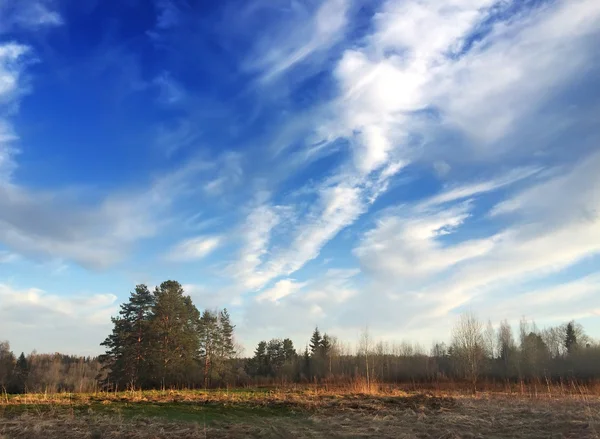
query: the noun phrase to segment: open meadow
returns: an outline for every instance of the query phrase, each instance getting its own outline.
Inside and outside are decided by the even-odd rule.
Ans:
[[[499,438],[600,438],[600,398],[583,392],[570,394],[532,394],[480,393],[475,396],[457,393],[439,393],[392,390],[364,393],[348,390],[289,389],[240,389],[225,391],[154,391],[86,394],[54,394],[4,395],[0,407],[0,439],[26,438],[31,439],[54,438],[76,439],[143,438],[275,438],[279,437],[310,438]]]

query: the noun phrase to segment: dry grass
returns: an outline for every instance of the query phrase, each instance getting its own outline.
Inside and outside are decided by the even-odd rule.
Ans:
[[[368,393],[310,388],[292,389],[218,391],[140,392],[76,395],[28,395],[7,397],[0,405],[0,438],[62,438],[71,439],[90,438],[97,439],[120,438],[246,438],[250,437],[341,438],[600,438],[600,398],[581,392],[563,396],[541,395],[535,399],[530,395],[482,394],[476,396],[409,393],[393,389]]]

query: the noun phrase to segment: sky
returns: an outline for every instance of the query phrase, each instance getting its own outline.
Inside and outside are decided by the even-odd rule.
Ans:
[[[236,325],[237,338],[249,354],[258,340],[289,337],[302,348],[315,326],[353,344],[366,327],[375,340],[412,340],[428,348],[434,340],[446,341],[460,313],[470,312],[497,325],[504,318],[515,326],[523,316],[544,328],[574,319],[600,339],[600,2],[593,0],[231,0],[217,2],[182,0],[0,0],[0,339],[10,340],[13,350],[95,355],[111,329],[110,319],[138,283],[153,287],[170,278],[180,282],[199,309],[228,308]]]

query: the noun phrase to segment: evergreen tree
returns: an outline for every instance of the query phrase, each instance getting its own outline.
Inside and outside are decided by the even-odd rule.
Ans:
[[[222,383],[229,383],[235,379],[235,364],[234,360],[236,353],[234,342],[234,330],[235,326],[231,323],[231,319],[227,309],[218,312],[216,342],[216,355],[212,362],[214,374],[218,375]]]
[[[311,355],[313,357],[317,356],[321,351],[321,348],[322,338],[320,333],[318,327],[316,327],[313,333],[309,343]]]
[[[189,296],[184,296],[184,290],[177,281],[165,281],[154,291],[155,303],[153,309],[151,324],[152,342],[152,363],[154,372],[162,388],[183,384],[188,381],[189,374],[194,368],[199,348],[198,332],[199,312],[192,302]]]
[[[254,355],[249,361],[247,365],[247,371],[250,375],[255,376],[262,376],[267,374],[268,370],[267,347],[266,341],[260,341],[257,346],[255,350]]]
[[[572,321],[567,324],[565,338],[565,347],[570,355],[574,352],[577,347],[578,342],[577,339],[574,322]]]
[[[99,358],[103,366],[103,371],[107,372],[104,382],[118,388],[144,386],[147,380],[148,358],[150,346],[149,325],[154,303],[154,298],[145,285],[138,285],[130,296],[129,301],[120,306],[119,316],[111,318],[113,325],[113,331],[101,345],[107,348],[106,353]]]
[[[29,365],[24,353],[21,353],[16,362],[15,369],[15,380],[16,392],[21,393],[25,393],[27,385],[27,380],[29,373]]]
[[[236,353],[234,343],[234,331],[235,325],[232,325],[229,313],[228,313],[227,309],[223,309],[219,314],[220,347],[220,352],[222,357],[227,360],[230,360],[234,358]]]
[[[199,324],[199,347],[200,357],[203,364],[204,383],[204,387],[207,388],[211,385],[211,379],[215,364],[218,360],[218,356],[221,336],[217,314],[206,309],[202,314]]]
[[[267,345],[266,350],[266,354],[269,374],[276,377],[278,373],[281,369],[285,363],[285,352],[283,346],[283,342],[279,339],[271,339]]]
[[[306,346],[302,356],[303,360],[302,365],[302,371],[305,376],[310,377],[311,373],[311,358],[308,346]]]
[[[330,356],[332,347],[331,338],[326,334],[324,334],[321,340],[320,351],[321,360],[326,366],[330,374],[332,372],[331,355]]]
[[[283,340],[283,350],[286,363],[287,362],[293,361],[295,359],[297,355],[293,345],[292,339],[287,338]]]

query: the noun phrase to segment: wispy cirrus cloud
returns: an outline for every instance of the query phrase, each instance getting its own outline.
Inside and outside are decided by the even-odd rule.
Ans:
[[[16,28],[22,28],[28,30],[37,30],[44,27],[58,26],[63,24],[63,20],[60,14],[51,7],[55,2],[52,0],[33,0],[25,2],[16,2],[8,0],[2,0],[0,3],[0,17],[3,17],[0,21],[0,34],[8,32]]]
[[[280,11],[282,15],[277,26],[267,29],[264,34],[259,34],[251,55],[245,65],[248,69],[259,72],[260,83],[268,83],[277,79],[298,65],[309,61],[312,56],[322,55],[335,44],[343,40],[345,33],[345,28],[348,22],[347,14],[349,7],[347,0],[326,0],[318,4],[312,2],[300,3],[293,3],[283,6]],[[247,9],[247,14],[255,14],[261,9],[256,3]]]
[[[453,268],[442,277],[422,277],[419,283],[411,283],[405,288],[384,287],[393,297],[404,301],[410,298],[423,306],[419,314],[422,318],[428,314],[433,318],[441,317],[478,297],[492,298],[506,288],[510,288],[557,273],[587,258],[600,254],[600,216],[591,217],[583,212],[597,210],[600,202],[596,192],[600,185],[596,170],[600,169],[599,154],[585,158],[568,172],[538,183],[500,204],[508,203],[515,218],[511,223],[499,227],[499,231],[476,240],[468,239],[440,240],[446,233],[451,237],[456,227],[460,227],[465,219],[464,215],[471,210],[468,205],[446,209],[424,219],[419,216],[404,218],[393,215],[384,217],[365,237],[356,251],[363,268],[373,274],[379,285],[392,285],[420,274],[433,274],[429,267],[439,272]],[[525,199],[535,193],[535,202],[530,205],[516,201]],[[411,232],[409,244],[404,237],[407,231]],[[556,191],[557,185],[571,190]]]
[[[389,187],[389,182],[406,167],[424,162],[444,169],[437,175],[448,183],[435,195],[404,204],[381,215],[377,225],[354,247],[369,286],[341,308],[348,321],[369,321],[369,315],[395,311],[410,298],[415,303],[404,315],[443,317],[502,283],[525,282],[563,270],[598,252],[591,223],[564,221],[563,211],[552,210],[535,219],[528,213],[524,221],[501,223],[493,214],[508,213],[530,202],[510,198],[488,211],[479,200],[498,200],[528,186],[541,188],[527,199],[540,204],[554,192],[573,202],[566,193],[582,192],[585,208],[572,206],[593,219],[590,194],[600,185],[592,178],[589,190],[554,177],[565,169],[553,169],[560,145],[549,143],[543,133],[532,134],[524,124],[546,123],[548,114],[539,114],[544,103],[550,103],[556,117],[568,110],[554,99],[570,86],[576,67],[562,65],[565,57],[581,68],[599,32],[593,24],[600,11],[595,1],[562,2],[520,9],[516,15],[499,13],[510,5],[484,0],[473,0],[447,7],[438,2],[424,1],[408,2],[388,1],[375,16],[373,33],[343,53],[333,71],[339,93],[325,113],[320,112],[312,140],[321,145],[342,141],[349,154],[341,166],[329,173],[321,183],[311,182],[310,208],[291,204],[292,218],[285,226],[287,239],[264,247],[261,261],[249,273],[260,273],[258,288],[276,279],[287,280],[320,254],[321,249],[343,229],[353,225]],[[598,165],[582,146],[576,170],[564,179],[589,178]],[[303,288],[277,300],[278,309],[304,295]],[[467,175],[480,176],[467,185],[456,175],[455,166]],[[515,155],[524,156],[515,144],[532,154],[515,166]],[[375,290],[383,304],[368,311]],[[560,130],[567,132],[576,125],[562,124]],[[577,230],[583,231],[586,238],[577,239]],[[497,178],[480,178],[491,171]],[[564,252],[552,252],[550,248],[565,248]],[[273,226],[274,235],[284,223]],[[319,308],[327,316],[327,305]]]
[[[276,282],[274,286],[265,290],[256,297],[256,301],[261,302],[267,300],[273,302],[277,302],[277,301],[294,293],[303,288],[306,284],[297,282],[292,279],[283,279],[277,282]]]
[[[167,256],[168,259],[174,261],[189,261],[201,259],[205,257],[218,248],[222,242],[222,238],[218,236],[197,236],[199,237],[190,238],[182,241],[175,245],[170,251]]]
[[[18,137],[9,119],[18,109],[21,97],[29,91],[28,83],[23,77],[27,65],[31,60],[30,47],[12,42],[0,43],[0,183],[9,180],[16,165],[15,156],[19,150],[16,144]]]
[[[110,105],[99,102],[97,118],[82,130],[89,137],[105,126],[135,133],[113,147],[106,132],[106,153],[125,160],[100,177],[26,179],[33,168],[18,169],[18,148],[32,153],[21,166],[36,166],[36,151],[18,143],[19,133],[37,143],[38,153],[47,146],[26,126],[14,126],[11,117],[36,81],[28,82],[29,62],[45,63],[32,46],[2,42],[0,61],[0,244],[21,261],[42,259],[78,271],[72,264],[94,269],[136,271],[136,265],[158,264],[151,276],[161,276],[164,258],[177,262],[178,275],[201,306],[232,306],[248,339],[305,333],[308,326],[325,324],[348,341],[367,323],[379,336],[397,332],[422,339],[426,331],[444,330],[457,312],[468,305],[484,311],[502,310],[510,319],[517,312],[500,298],[502,293],[540,310],[540,318],[555,319],[563,314],[543,297],[557,297],[571,286],[590,307],[575,303],[567,308],[574,316],[587,316],[598,307],[590,293],[598,282],[584,273],[598,255],[598,172],[596,108],[600,6],[593,0],[530,2],[484,0],[351,2],[340,0],[223,2],[206,9],[185,0],[155,0],[153,29],[122,41],[117,30],[92,49],[97,83],[83,80],[72,96],[84,90],[114,92],[130,118],[126,127],[114,121]],[[59,24],[40,12],[38,20],[28,20],[30,30]],[[85,144],[78,159],[92,161],[99,147]],[[124,64],[130,80],[111,76]],[[39,82],[46,100],[52,83]],[[141,141],[134,127],[150,127]],[[24,28],[24,21],[12,20],[11,29]],[[49,11],[52,2],[24,2],[43,6]],[[94,187],[80,187],[78,178]],[[44,101],[29,104],[36,110]]]

